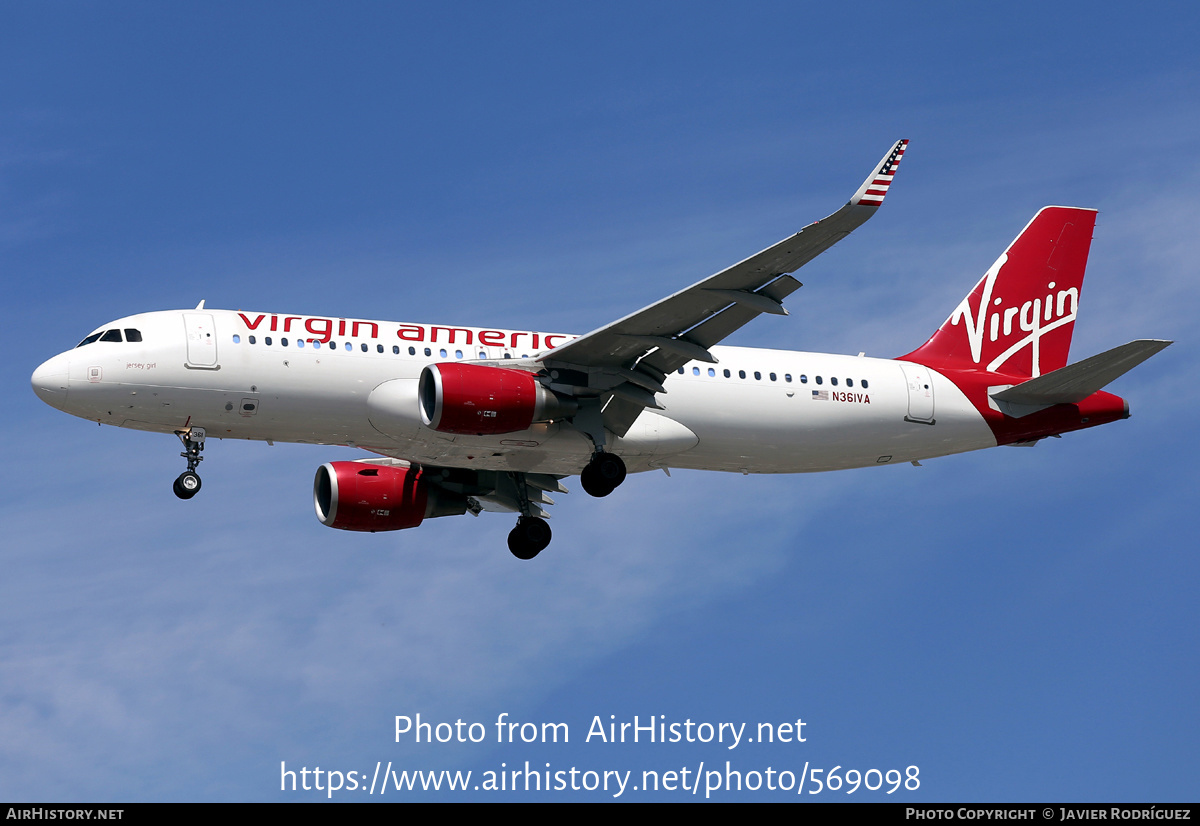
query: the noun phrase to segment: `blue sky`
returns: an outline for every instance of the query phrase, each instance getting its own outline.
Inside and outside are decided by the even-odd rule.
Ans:
[[[600,770],[742,769],[920,768],[920,790],[843,794],[849,800],[1195,800],[1200,763],[1195,458],[1197,264],[1200,260],[1200,79],[1191,6],[894,4],[760,4],[456,5],[17,3],[0,8],[0,269],[14,342],[0,369],[9,404],[0,496],[5,574],[0,580],[0,800],[294,800],[324,795],[280,793],[280,765],[365,772],[388,760],[400,768]],[[762,318],[730,343],[892,357],[929,335],[1040,206],[1060,203],[1101,209],[1072,350],[1077,359],[1141,336],[1178,342],[1110,388],[1131,400],[1132,419],[1026,449],[999,449],[906,466],[807,476],[637,475],[604,501],[575,490],[554,508],[555,544],[530,565],[505,550],[508,517],[437,519],[412,532],[363,536],[327,530],[313,516],[309,489],[319,463],[358,455],[345,449],[215,442],[206,451],[203,494],[184,504],[171,494],[179,447],[167,437],[92,426],[41,405],[27,385],[33,368],[109,319],[141,311],[195,306],[585,332],[743,258],[842,205],[892,141],[913,141],[883,210],[855,235],[804,269],[788,318]],[[582,741],[593,718],[741,723],[805,721],[806,743],[608,745]],[[427,720],[567,722],[570,744],[533,745],[394,743],[393,717],[419,713]],[[603,792],[530,794],[536,800],[606,799]],[[684,799],[688,794],[628,792],[623,799]],[[758,791],[713,799],[794,799]]]

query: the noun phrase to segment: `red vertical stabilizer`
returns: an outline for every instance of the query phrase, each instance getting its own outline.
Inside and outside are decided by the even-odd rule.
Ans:
[[[973,370],[1024,378],[1035,377],[1066,365],[1097,211],[1089,209],[1049,206],[1041,209],[932,337],[918,349],[900,358],[939,369]]]

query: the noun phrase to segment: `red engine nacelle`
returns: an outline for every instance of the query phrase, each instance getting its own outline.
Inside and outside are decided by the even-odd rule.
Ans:
[[[323,524],[338,529],[360,531],[385,531],[416,527],[428,516],[439,515],[431,512],[430,487],[423,481],[421,468],[343,461],[327,463],[318,468],[314,482],[314,502],[317,515]]]
[[[458,363],[440,363],[426,366],[421,375],[419,389],[420,410],[423,423],[436,431],[466,435],[485,435],[509,433],[527,430],[533,422],[571,415],[578,407],[573,400],[561,398],[541,385],[533,374],[522,370]]]

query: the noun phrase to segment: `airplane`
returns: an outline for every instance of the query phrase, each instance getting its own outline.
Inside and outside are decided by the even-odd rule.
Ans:
[[[205,309],[146,312],[106,323],[32,373],[32,389],[48,405],[101,424],[172,434],[180,438],[187,469],[173,482],[176,496],[189,500],[201,489],[198,467],[208,438],[350,446],[374,453],[371,458],[324,463],[314,475],[314,508],[320,521],[331,528],[373,532],[415,528],[428,518],[496,510],[519,515],[507,541],[513,556],[530,560],[550,544],[549,493],[566,492],[561,479],[579,474],[583,489],[595,498],[610,495],[630,472],[677,468],[749,473],[796,473],[896,464],[1002,445],[1022,445],[1129,417],[1128,402],[1101,389],[1173,342],[1139,339],[1070,365],[1068,354],[1097,212],[1050,205],[1036,214],[925,344],[895,359],[723,346],[719,342],[761,314],[786,315],[782,301],[802,286],[791,274],[871,218],[882,204],[909,142],[897,141],[847,203],[836,212],[731,267],[585,335]]]

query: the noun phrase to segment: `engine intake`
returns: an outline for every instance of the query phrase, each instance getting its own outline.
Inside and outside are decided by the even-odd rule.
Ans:
[[[466,513],[466,499],[428,484],[423,478],[420,467],[382,465],[363,462],[342,461],[323,464],[318,468],[314,481],[314,503],[317,516],[323,524],[336,529],[371,532],[396,530],[418,527],[425,518]]]
[[[573,415],[579,405],[572,399],[561,397],[541,385],[532,373],[520,370],[459,363],[438,363],[425,367],[421,375],[418,393],[421,417],[425,425],[439,432],[467,435],[488,435],[518,432],[528,429],[533,422],[542,422]]]

